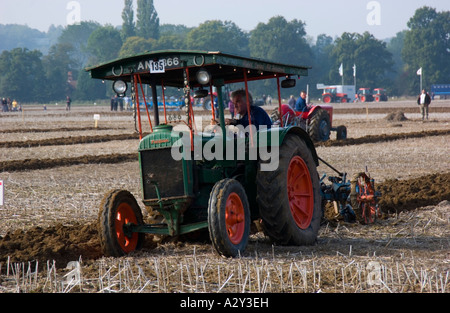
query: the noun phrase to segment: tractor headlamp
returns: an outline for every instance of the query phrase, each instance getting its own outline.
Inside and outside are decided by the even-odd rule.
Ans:
[[[200,69],[197,73],[197,80],[201,85],[205,85],[209,84],[211,78],[209,73],[205,70],[204,69]]]
[[[124,96],[127,90],[127,85],[124,81],[120,80],[118,80],[113,83],[113,89],[115,93],[119,96]]]

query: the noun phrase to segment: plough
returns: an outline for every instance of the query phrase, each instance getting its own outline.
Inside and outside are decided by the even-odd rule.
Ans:
[[[378,198],[382,194],[375,190],[375,182],[366,171],[355,174],[351,180],[347,180],[347,173],[339,171],[322,159],[318,159],[338,174],[338,176],[328,176],[328,180],[331,184],[327,185],[324,181],[327,176],[325,173],[320,180],[322,201],[332,202],[336,213],[341,215],[345,222],[352,223],[358,221],[364,224],[370,224],[374,223],[376,219],[381,217],[381,212],[378,206]]]

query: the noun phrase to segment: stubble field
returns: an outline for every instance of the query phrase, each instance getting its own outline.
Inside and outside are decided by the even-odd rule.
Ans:
[[[414,101],[400,101],[369,105],[368,115],[364,104],[335,105],[334,125],[347,125],[349,139],[344,141],[331,140],[316,147],[319,156],[350,177],[367,168],[382,195],[379,202],[384,217],[372,225],[346,223],[336,215],[328,214],[314,246],[300,247],[283,247],[274,245],[261,233],[253,233],[246,253],[239,258],[226,259],[216,255],[210,243],[147,236],[145,248],[127,257],[117,258],[102,258],[96,227],[99,204],[104,194],[111,189],[127,189],[140,199],[140,181],[137,157],[138,136],[134,133],[134,121],[130,112],[110,112],[107,107],[73,107],[71,113],[53,106],[44,112],[41,107],[26,107],[23,113],[0,113],[0,178],[4,183],[4,205],[0,207],[0,292],[211,292],[267,292],[278,293],[317,292],[337,293],[344,292],[416,292],[439,293],[449,291],[450,249],[450,100],[439,100],[432,103],[429,121],[422,122]],[[322,163],[318,169],[319,173],[335,174]],[[94,128],[93,114],[101,115],[98,128]]]

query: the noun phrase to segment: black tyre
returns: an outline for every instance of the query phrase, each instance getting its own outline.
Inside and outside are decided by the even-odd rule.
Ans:
[[[240,183],[233,179],[224,179],[215,184],[211,192],[208,207],[208,227],[211,241],[214,247],[219,254],[228,257],[235,257],[244,252],[247,246],[250,232],[250,212],[248,200],[244,189]]]
[[[343,140],[347,139],[347,128],[344,126],[338,126],[336,130],[336,139],[339,140]]]
[[[209,98],[205,98],[203,103],[202,106],[204,110],[211,111],[211,99]]]
[[[103,252],[107,256],[119,257],[130,253],[141,248],[144,242],[144,233],[128,233],[125,226],[129,223],[139,225],[143,225],[143,219],[141,210],[134,197],[130,192],[123,190],[113,190],[106,194],[101,202],[98,220],[98,229]]]
[[[318,109],[313,115],[310,119],[308,130],[308,132],[313,141],[319,142],[320,141],[325,141],[329,140],[331,127],[330,118],[328,112],[322,109]]]
[[[312,154],[303,140],[295,135],[287,134],[280,148],[279,168],[272,172],[259,171],[257,175],[257,200],[265,233],[276,243],[283,245],[309,245],[315,243],[320,225],[322,214],[319,178]]]

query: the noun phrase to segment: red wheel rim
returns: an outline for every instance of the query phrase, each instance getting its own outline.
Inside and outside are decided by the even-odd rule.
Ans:
[[[287,184],[289,204],[292,215],[298,227],[302,229],[307,229],[311,222],[314,210],[314,206],[313,187],[309,171],[306,164],[301,157],[295,156],[291,161],[289,165],[287,177]]]
[[[330,103],[331,101],[331,97],[330,96],[326,96],[323,98],[323,102],[326,103]]]
[[[131,206],[127,203],[121,203],[117,209],[115,225],[116,236],[119,244],[123,251],[126,253],[132,252],[136,249],[138,242],[138,233],[133,233],[131,237],[126,236],[124,232],[124,225],[129,224],[127,223],[132,223],[137,225],[137,219],[133,210]]]
[[[242,241],[244,235],[245,229],[245,216],[244,207],[240,198],[238,194],[233,192],[228,197],[226,202],[225,215],[226,230],[229,238],[232,243],[236,245]]]

